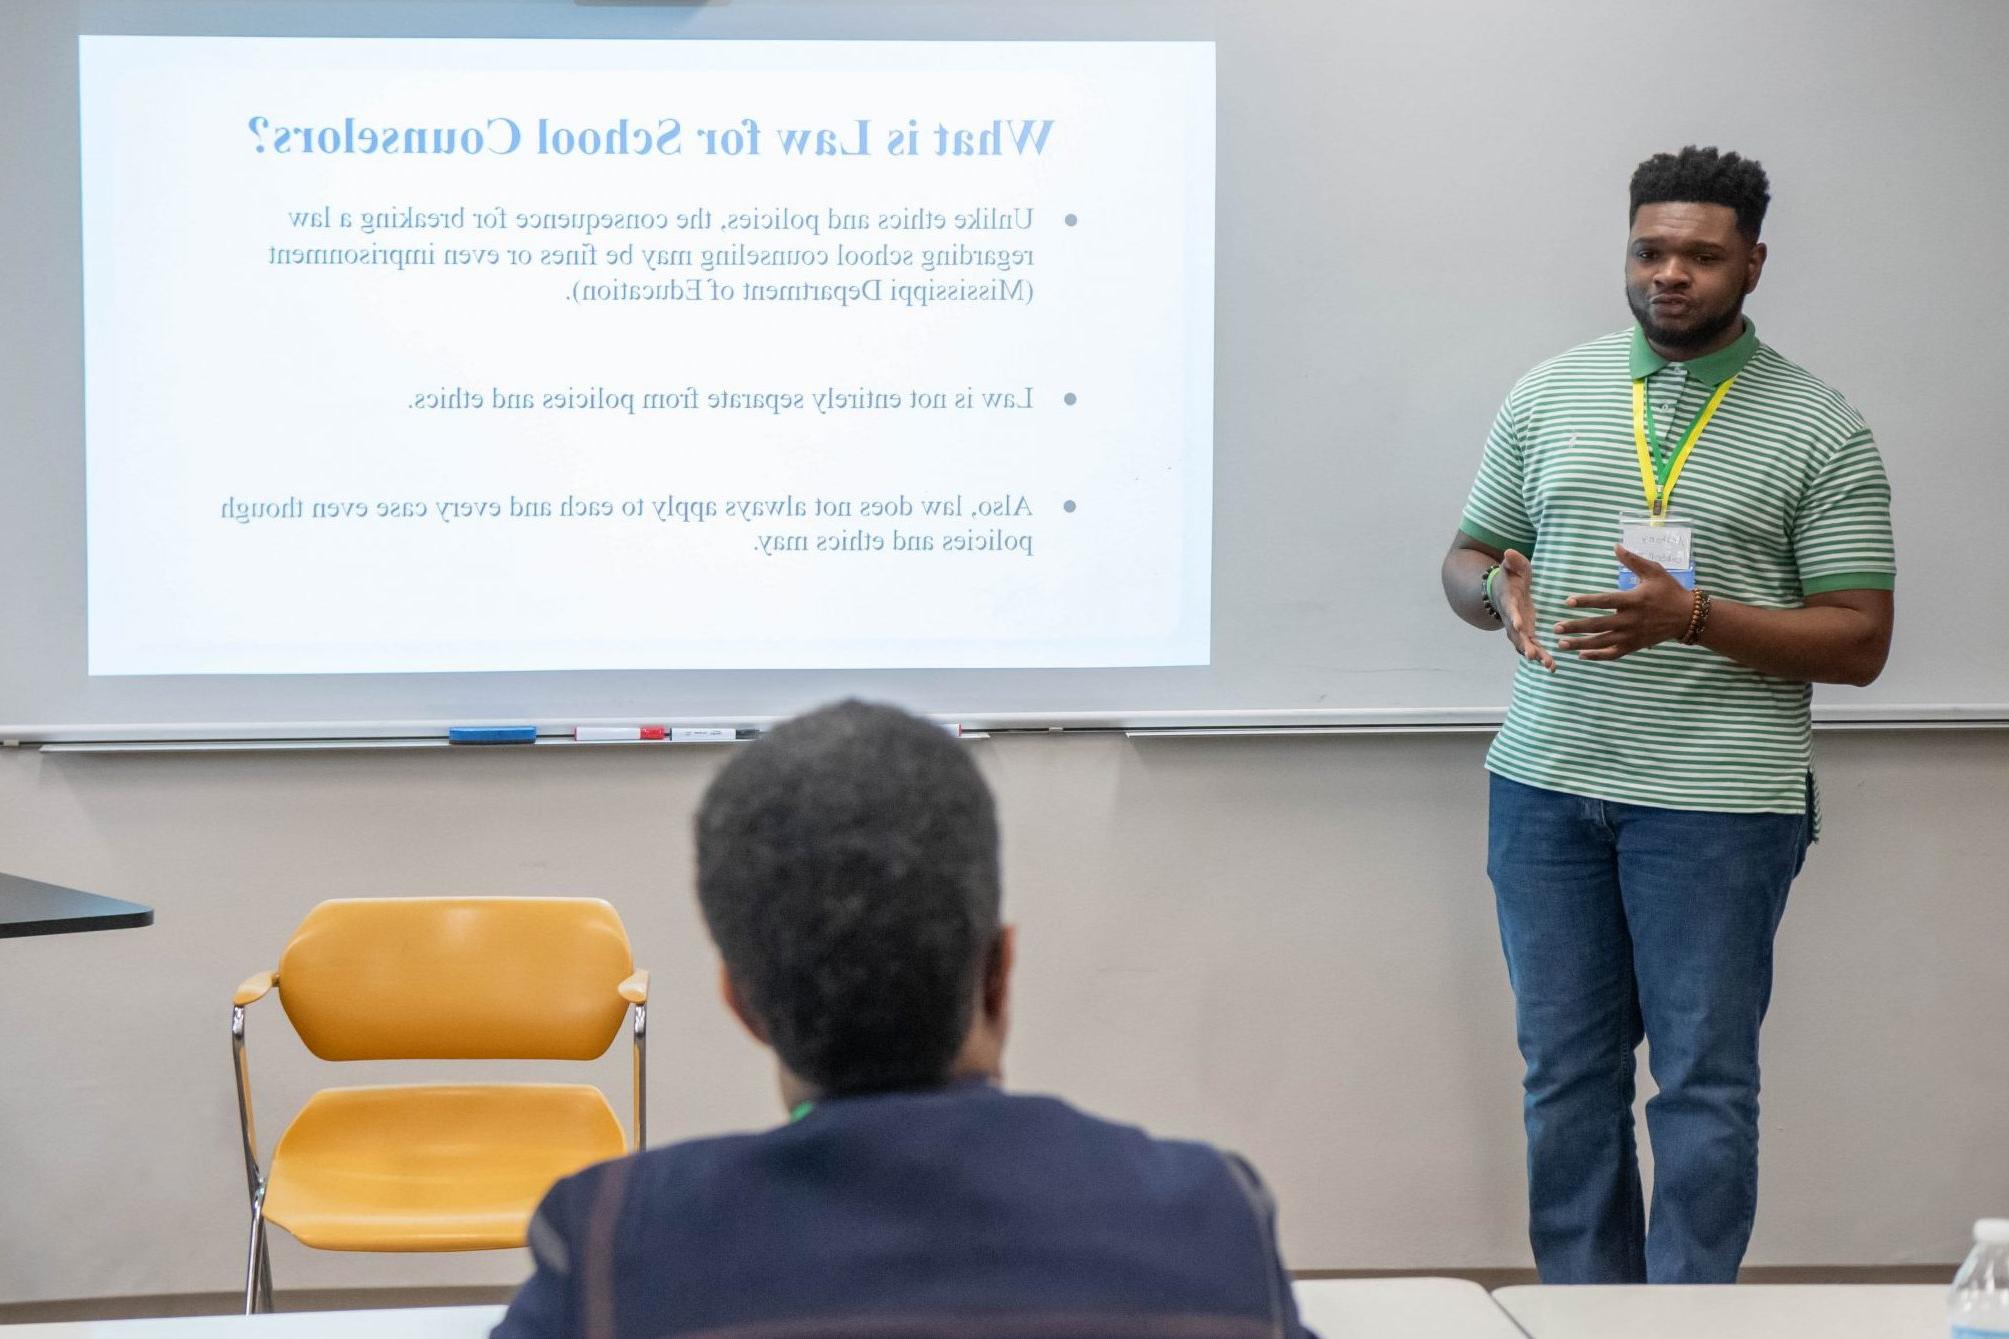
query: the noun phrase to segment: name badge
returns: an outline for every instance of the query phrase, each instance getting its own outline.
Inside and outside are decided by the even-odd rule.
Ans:
[[[1689,520],[1672,516],[1655,519],[1643,512],[1621,512],[1620,517],[1620,543],[1628,550],[1661,565],[1686,589],[1693,589],[1695,581],[1693,554],[1694,526]],[[1622,563],[1617,567],[1617,589],[1630,591],[1640,583],[1636,574]]]

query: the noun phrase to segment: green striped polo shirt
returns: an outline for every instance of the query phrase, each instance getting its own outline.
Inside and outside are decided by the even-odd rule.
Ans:
[[[1668,504],[1670,514],[1693,522],[1696,587],[1731,601],[1774,610],[1800,607],[1806,595],[1848,589],[1893,589],[1895,569],[1888,482],[1870,430],[1842,396],[1762,342],[1749,321],[1740,340],[1721,351],[1682,364],[1655,355],[1636,326],[1577,347],[1535,368],[1512,388],[1492,427],[1461,524],[1462,532],[1490,546],[1529,554],[1539,637],[1553,650],[1555,622],[1599,612],[1564,608],[1566,597],[1615,589],[1620,512],[1646,509],[1633,435],[1631,381],[1644,377],[1655,421],[1672,450],[1718,384],[1737,376],[1694,448]],[[1519,661],[1509,713],[1487,756],[1488,770],[1529,785],[1610,800],[1689,810],[1798,813],[1806,810],[1811,747],[1810,684],[1760,674],[1706,648],[1669,642],[1605,663],[1558,654],[1556,673]]]

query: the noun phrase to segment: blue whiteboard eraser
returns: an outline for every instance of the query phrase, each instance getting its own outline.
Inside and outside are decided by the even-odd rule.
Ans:
[[[489,744],[534,743],[537,737],[537,727],[529,725],[516,726],[485,726],[451,727],[448,732],[449,742],[455,744]]]

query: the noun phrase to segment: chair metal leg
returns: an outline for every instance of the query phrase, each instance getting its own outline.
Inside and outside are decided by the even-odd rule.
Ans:
[[[264,1179],[256,1158],[256,1141],[248,1065],[245,1049],[245,1012],[243,1006],[234,1006],[231,1015],[232,1049],[247,1186],[252,1212],[245,1281],[245,1314],[253,1314],[262,1299],[263,1309],[272,1310],[272,1289],[263,1213]]]
[[[646,1146],[647,1105],[646,1098],[647,1060],[647,1006],[638,1003],[633,1010],[633,1121],[634,1151],[642,1151]]]
[[[247,1250],[247,1261],[244,1300],[244,1314],[251,1315],[257,1311],[261,1294],[269,1310],[270,1303],[269,1268],[266,1258],[267,1248],[261,1194],[254,1197],[252,1219]]]

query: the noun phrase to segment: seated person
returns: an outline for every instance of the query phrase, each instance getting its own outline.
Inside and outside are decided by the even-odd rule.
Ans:
[[[1247,1165],[1204,1144],[1166,1141],[1082,1113],[1055,1098],[1009,1094],[999,1088],[1014,951],[1013,928],[1001,924],[997,828],[991,795],[962,746],[940,728],[893,709],[847,701],[795,719],[740,750],[704,795],[697,820],[698,900],[723,961],[723,999],[756,1040],[775,1051],[790,1122],[767,1132],[693,1140],[595,1166],[556,1184],[528,1230],[536,1267],[495,1332],[495,1339],[721,1336],[1170,1336],[1301,1336],[1276,1241],[1271,1201]]]

